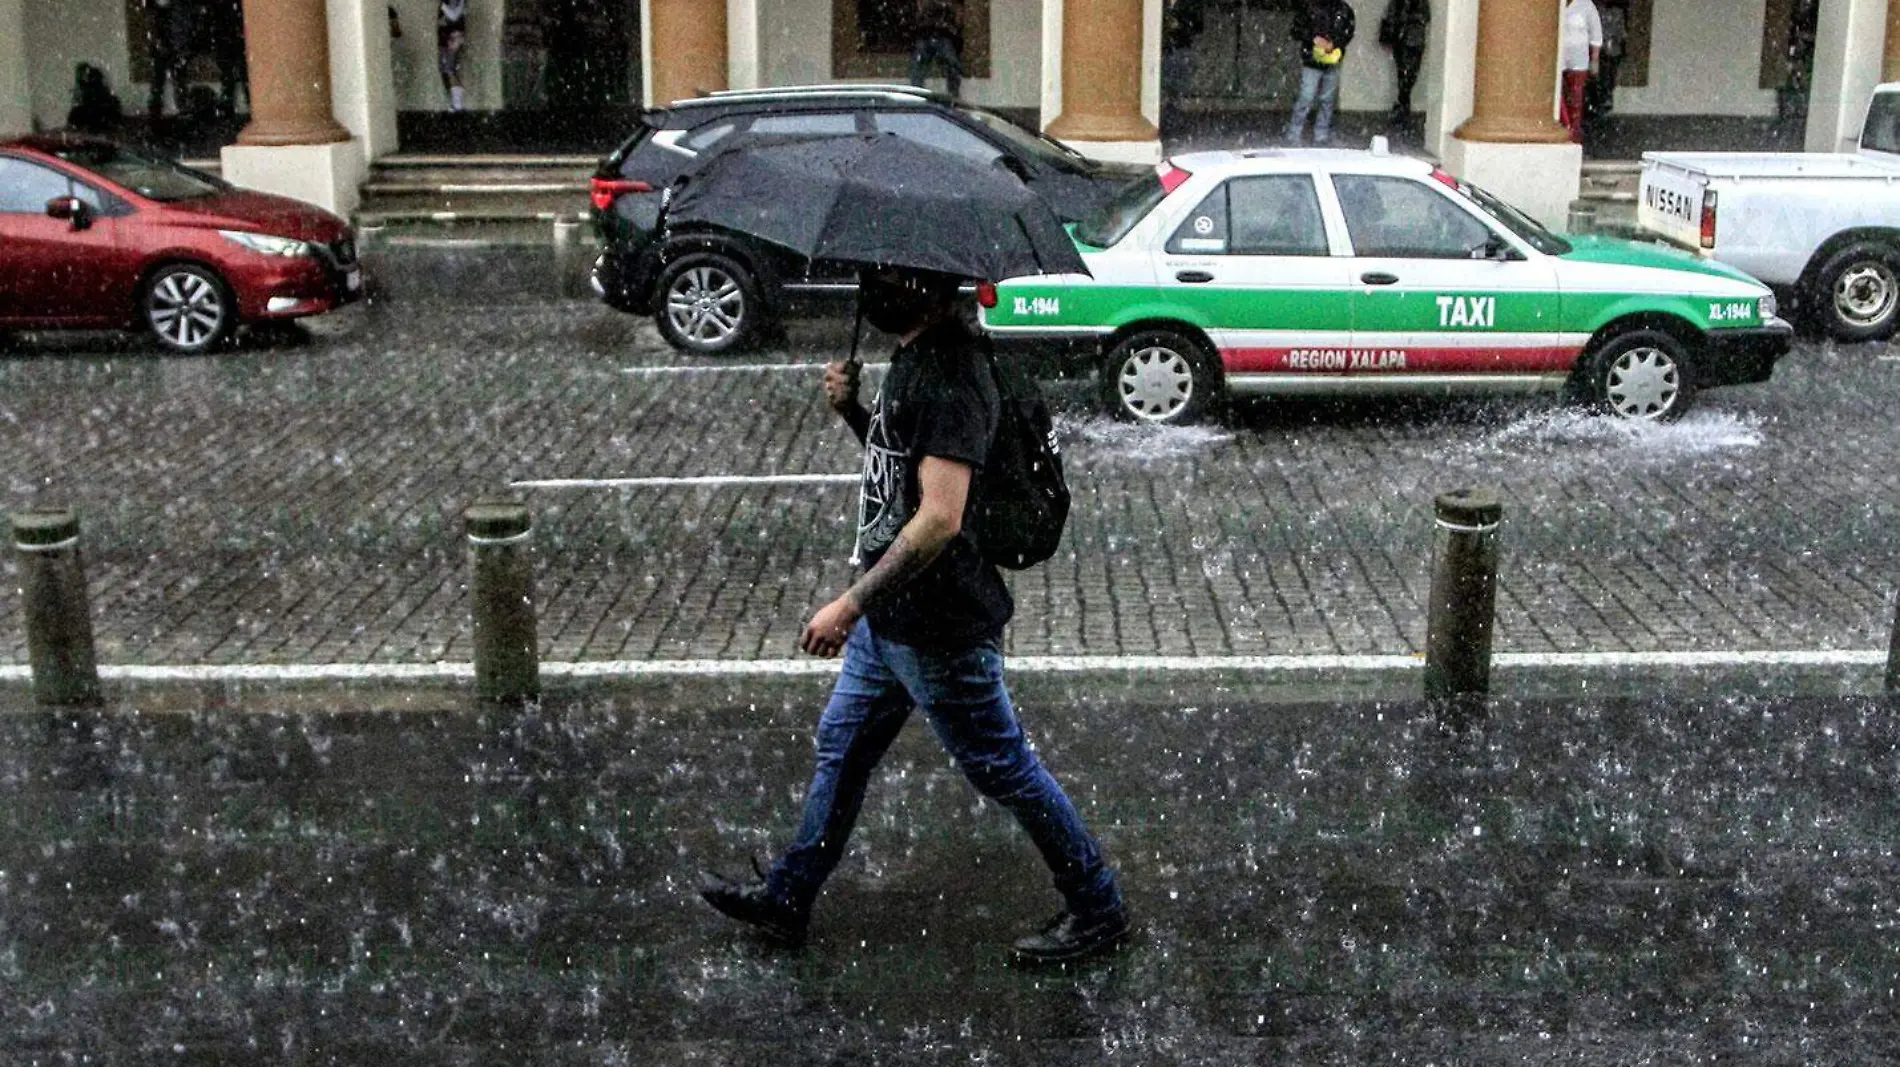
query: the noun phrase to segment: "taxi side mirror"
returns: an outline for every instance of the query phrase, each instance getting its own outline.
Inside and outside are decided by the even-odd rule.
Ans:
[[[83,230],[91,225],[90,213],[84,201],[75,196],[55,197],[48,201],[45,209],[48,217],[70,222],[74,230]]]

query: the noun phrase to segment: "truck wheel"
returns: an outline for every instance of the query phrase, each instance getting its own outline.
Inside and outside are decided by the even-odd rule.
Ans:
[[[658,283],[659,301],[656,318],[661,333],[673,347],[693,354],[714,355],[742,349],[758,334],[764,313],[759,288],[751,272],[732,258],[712,252],[696,252],[684,256],[667,266]]]
[[[1832,337],[1844,341],[1883,340],[1893,336],[1900,323],[1900,250],[1875,242],[1861,242],[1848,246],[1829,258],[1816,274],[1812,297],[1821,325]]]
[[[1100,381],[1103,400],[1115,417],[1140,422],[1171,425],[1193,422],[1204,416],[1217,400],[1221,387],[1217,358],[1198,341],[1182,332],[1168,329],[1148,329],[1131,334],[1112,347],[1103,364]]]
[[[1680,417],[1689,407],[1693,396],[1693,380],[1684,346],[1667,332],[1650,329],[1633,329],[1614,335],[1590,358],[1590,385],[1596,404],[1605,412],[1624,420],[1667,421]]]

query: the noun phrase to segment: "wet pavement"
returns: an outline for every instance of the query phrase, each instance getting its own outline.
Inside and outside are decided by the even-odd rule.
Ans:
[[[775,950],[725,924],[691,895],[699,867],[736,871],[785,842],[808,767],[810,721],[824,681],[576,687],[528,710],[479,710],[453,691],[130,688],[104,713],[37,713],[18,689],[0,690],[0,1057],[7,1064],[1081,1064],[1877,1064],[1900,1058],[1900,873],[1893,848],[1900,726],[1891,705],[1856,699],[1501,702],[1459,722],[1415,703],[1262,705],[1218,688],[1113,693],[1040,678],[1017,687],[1030,731],[1121,869],[1140,932],[1119,955],[1066,972],[1022,973],[1002,963],[1002,946],[1056,907],[1033,852],[1004,814],[967,789],[921,726],[909,726],[874,784],[856,842],[821,903],[806,951]]]
[[[835,320],[802,323],[767,350],[718,361],[683,357],[663,346],[650,324],[587,302],[545,300],[531,286],[546,271],[535,250],[464,256],[385,250],[374,274],[389,297],[210,358],[159,357],[144,340],[39,336],[0,357],[0,507],[73,506],[81,515],[102,662],[109,664],[428,664],[469,660],[461,509],[483,496],[519,496],[535,510],[544,658],[563,661],[774,660],[787,657],[804,615],[848,580],[855,443],[822,409],[810,363],[841,354],[847,329]],[[1805,341],[1766,385],[1711,391],[1675,426],[1624,428],[1535,398],[1456,402],[1250,403],[1211,425],[1151,433],[1102,418],[1085,381],[1052,387],[1077,504],[1062,555],[1012,579],[1021,610],[1009,646],[1015,656],[1410,656],[1423,650],[1434,493],[1470,485],[1495,485],[1506,503],[1497,648],[1504,654],[1884,651],[1900,569],[1900,452],[1890,415],[1900,400],[1900,348]],[[843,475],[840,484],[528,488],[524,480],[787,475]],[[0,664],[26,661],[16,601],[0,596]],[[17,564],[0,558],[0,587],[11,587]]]

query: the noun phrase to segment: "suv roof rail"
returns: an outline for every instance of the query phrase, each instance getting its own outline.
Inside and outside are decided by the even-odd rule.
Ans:
[[[920,101],[938,100],[951,101],[947,95],[909,85],[894,85],[859,83],[794,86],[776,88],[721,90],[702,96],[685,98],[671,102],[671,107],[703,105],[779,98],[844,97],[896,99]]]

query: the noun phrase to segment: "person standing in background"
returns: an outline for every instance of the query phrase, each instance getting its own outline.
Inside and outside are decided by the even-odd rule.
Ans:
[[[437,24],[438,52],[438,69],[453,112],[465,111],[465,92],[460,73],[461,58],[467,37],[467,0],[439,0]]]
[[[1601,18],[1593,0],[1558,0],[1564,3],[1561,44],[1562,74],[1562,97],[1560,103],[1560,119],[1569,131],[1573,142],[1581,145],[1584,139],[1585,95],[1588,81],[1598,71],[1604,38]]]
[[[1302,57],[1300,90],[1284,138],[1288,144],[1301,144],[1307,117],[1317,103],[1318,112],[1313,124],[1314,144],[1322,146],[1330,144],[1332,120],[1337,100],[1339,72],[1355,30],[1355,12],[1344,0],[1303,0],[1295,9],[1291,35],[1300,48]]]
[[[1598,75],[1590,81],[1586,105],[1587,116],[1592,122],[1608,116],[1614,109],[1614,96],[1627,36],[1627,0],[1605,0],[1599,11],[1603,32],[1603,44],[1600,55]]]
[[[187,0],[146,0],[145,9],[147,47],[152,69],[148,103],[148,118],[155,133],[164,116],[164,96],[167,84],[172,86],[175,114],[185,111],[184,76],[192,53],[195,25]]]
[[[1195,61],[1195,43],[1204,28],[1203,0],[1166,0],[1163,11],[1161,101],[1161,132],[1165,136],[1179,133],[1182,100],[1191,95]]]
[[[1397,127],[1405,125],[1409,120],[1412,110],[1411,98],[1421,70],[1431,16],[1429,0],[1391,0],[1379,27],[1379,42],[1393,52],[1397,90],[1390,117],[1390,125]]]
[[[917,8],[917,36],[914,43],[909,68],[909,80],[912,85],[923,87],[929,66],[934,64],[942,67],[948,94],[954,98],[960,96],[960,86],[964,71],[962,60],[963,40],[962,22],[963,14],[960,0],[919,0]]]
[[[229,118],[238,115],[238,99],[241,90],[248,106],[249,95],[247,63],[241,0],[210,0],[207,23],[213,58],[218,71],[220,90],[218,110],[222,117]]]

